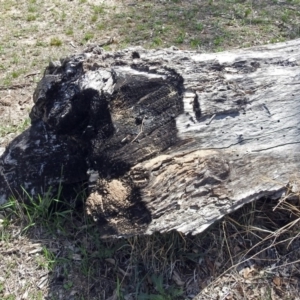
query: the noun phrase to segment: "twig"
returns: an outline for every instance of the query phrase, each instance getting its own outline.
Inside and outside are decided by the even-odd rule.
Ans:
[[[0,90],[5,90],[14,89],[12,90],[23,88],[29,86],[33,85],[31,84],[33,83],[25,83],[23,84],[19,84],[8,86],[0,86]]]
[[[24,76],[25,78],[39,74],[40,74],[40,71],[34,71],[36,72],[29,73]]]
[[[46,10],[49,11],[53,9],[54,7],[55,9],[55,5],[52,6],[47,8]]]
[[[143,131],[143,125],[145,117],[144,115],[142,122],[140,131],[137,135],[131,142],[132,143],[138,138]]]
[[[98,46],[100,47],[107,46],[114,43],[115,41],[116,43],[116,41],[115,37],[111,37],[106,41],[102,41],[101,44],[100,42]]]
[[[76,48],[76,47],[73,43],[73,42],[68,43],[74,48]]]
[[[209,125],[215,117],[216,115],[215,113],[206,124],[207,125]]]

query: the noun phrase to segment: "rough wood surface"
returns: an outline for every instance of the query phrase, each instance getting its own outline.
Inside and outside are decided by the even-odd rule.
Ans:
[[[297,181],[299,177],[300,109],[300,39],[289,42],[222,53],[204,54],[188,51],[180,51],[175,48],[162,50],[129,49],[109,54],[98,47],[92,47],[82,54],[69,57],[59,63],[50,64],[34,95],[35,104],[30,115],[33,125],[11,143],[1,157],[0,203],[6,202],[10,194],[22,194],[22,185],[32,196],[62,184],[66,192],[72,190],[75,185],[89,183],[86,210],[101,224],[103,236],[126,236],[134,234],[150,234],[156,231],[164,232],[175,229],[184,233],[200,233],[217,220],[248,202],[264,197],[273,197],[278,199],[291,189],[297,190]],[[68,198],[76,197],[71,193],[67,192]]]

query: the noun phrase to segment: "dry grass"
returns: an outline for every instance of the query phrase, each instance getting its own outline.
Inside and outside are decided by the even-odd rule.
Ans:
[[[66,208],[55,211],[44,210],[48,205],[42,205],[37,208],[27,207],[23,208],[16,206],[18,202],[13,202],[3,209],[3,219],[0,256],[4,267],[0,272],[0,295],[5,299],[16,299],[22,295],[28,295],[27,299],[73,299],[102,299],[191,299],[200,293],[195,299],[295,299],[299,292],[300,259],[299,252],[299,232],[300,216],[299,195],[291,195],[280,201],[263,199],[247,205],[238,211],[228,216],[204,233],[196,236],[183,236],[176,232],[116,240],[99,240],[99,228],[84,216],[80,208]]]
[[[49,210],[48,205],[54,201],[44,196],[35,206],[28,207],[13,201],[0,211],[0,299],[138,299],[142,300],[181,299],[190,299],[200,293],[195,299],[297,299],[299,292],[299,222],[300,218],[299,195],[289,195],[289,199],[283,199],[279,204],[276,200],[263,199],[245,206],[237,212],[228,216],[204,233],[196,236],[182,236],[177,232],[113,241],[98,239],[99,228],[86,217],[80,207],[64,207],[57,211]],[[97,1],[75,0],[71,1],[13,0],[0,0],[0,24],[1,30],[0,41],[0,146],[4,146],[19,132],[27,126],[26,119],[32,103],[32,93],[49,60],[56,60],[68,54],[81,51],[89,42],[105,44],[105,50],[113,50],[135,45],[147,47],[167,47],[174,45],[182,49],[194,49],[198,51],[217,51],[287,40],[300,36],[300,0],[281,1],[219,0],[194,1],[190,0],[154,1]]]

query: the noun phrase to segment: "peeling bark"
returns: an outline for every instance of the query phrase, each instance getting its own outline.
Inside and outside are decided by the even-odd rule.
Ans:
[[[286,194],[287,188],[296,190],[299,166],[300,122],[298,118],[300,106],[300,39],[284,43],[214,54],[200,54],[195,52],[172,49],[159,50],[129,49],[109,54],[98,47],[92,47],[82,54],[72,56],[48,67],[34,94],[34,106],[30,114],[32,126],[9,144],[1,158],[0,169],[0,203],[4,203],[10,195],[24,195],[22,187],[31,195],[43,194],[52,186],[53,193],[61,184],[66,191],[65,196],[70,201],[75,195],[70,192],[76,186],[87,183],[89,187],[86,203],[87,212],[101,225],[103,236],[124,236],[177,230],[186,234],[200,233],[217,220],[247,203],[266,196],[278,199]]]

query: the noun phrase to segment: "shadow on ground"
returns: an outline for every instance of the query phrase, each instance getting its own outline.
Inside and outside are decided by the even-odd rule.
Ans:
[[[172,299],[217,299],[221,297],[232,297],[231,299],[250,298],[255,294],[259,300],[265,298],[272,292],[272,299],[289,299],[298,295],[299,283],[299,240],[298,236],[300,215],[299,200],[295,198],[282,201],[261,199],[244,207],[232,214],[227,216],[204,233],[194,236],[184,236],[177,232],[172,232],[147,236],[138,236],[126,239],[104,240],[99,239],[101,228],[85,215],[80,206],[48,211],[48,214],[31,216],[31,221],[26,214],[21,218],[10,214],[10,222],[2,228],[1,257],[5,267],[1,269],[0,278],[6,278],[6,286],[0,292],[2,299],[16,299],[8,296],[27,293],[29,299]],[[18,274],[19,283],[11,282],[10,273]],[[14,235],[14,242],[4,243],[9,234]],[[33,271],[32,282],[26,275]],[[13,211],[11,207],[4,210],[5,214]],[[12,288],[11,292],[6,291],[8,286]]]

